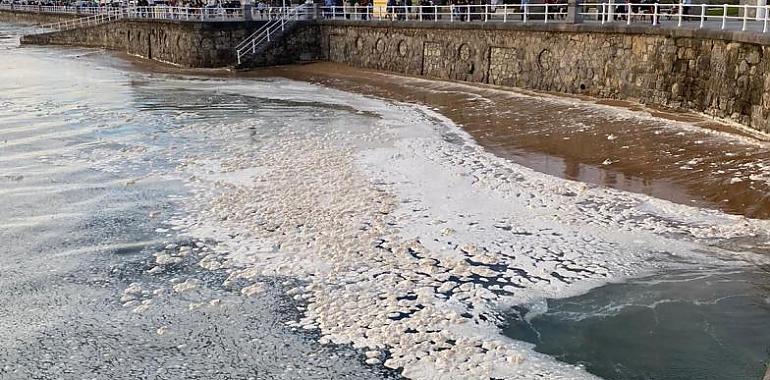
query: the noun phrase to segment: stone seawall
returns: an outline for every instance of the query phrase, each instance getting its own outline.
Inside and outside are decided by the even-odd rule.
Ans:
[[[704,30],[652,28],[647,25],[529,24],[361,21],[302,21],[244,66],[266,66],[319,58],[361,67],[385,70],[410,75],[619,99],[637,100],[646,103],[692,110],[739,123],[770,134],[770,37],[761,34]],[[122,20],[117,22],[70,31],[26,36],[21,41],[26,44],[56,44],[115,49],[146,58],[186,67],[212,68],[233,66],[236,61],[234,46],[263,24],[259,22],[191,22],[156,20]],[[12,13],[18,22],[24,16],[19,12],[0,12],[0,18]]]
[[[0,22],[4,22],[38,24],[47,24],[70,20],[81,16],[73,14],[53,13],[49,13],[43,12],[39,13],[5,10],[0,10]]]
[[[22,40],[23,44],[38,44],[67,45],[103,48],[122,51],[141,57],[184,67],[206,68],[229,67],[236,62],[235,46],[265,23],[261,22],[192,22],[155,20],[151,21],[137,20],[121,20],[114,22],[75,30],[24,36]],[[288,41],[283,41],[265,52],[265,58],[259,64],[268,65],[288,63],[298,60],[301,55],[320,55],[318,37],[318,24],[301,23],[296,25],[293,33],[287,36]]]
[[[336,21],[322,23],[322,47],[329,60],[358,66],[432,78],[464,81],[609,98],[636,100],[645,103],[688,109],[740,123],[762,132],[770,132],[770,38],[754,34],[625,26],[607,27],[561,24],[541,25],[441,23]]]

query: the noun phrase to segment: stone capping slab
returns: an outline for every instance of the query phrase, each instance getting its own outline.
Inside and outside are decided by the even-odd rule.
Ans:
[[[51,16],[55,16],[71,18],[79,18],[83,17],[92,16],[92,14],[84,14],[86,13],[80,14],[74,13],[52,12],[45,11],[41,12],[34,12],[18,10],[0,9],[0,13],[11,14],[36,15]]]
[[[16,14],[28,14],[37,15],[35,14],[54,16],[81,16],[79,17],[87,16],[91,16],[95,14],[88,14],[84,13],[78,14],[79,13],[62,12],[40,11],[41,12],[35,11],[16,10],[4,9],[0,9],[0,12]]]
[[[692,38],[718,40],[738,42],[770,46],[770,33],[765,34],[753,32],[728,31],[709,29],[696,29],[661,26],[614,24],[596,25],[592,24],[544,23],[532,23],[524,24],[516,22],[507,23],[495,22],[459,22],[437,21],[402,21],[380,20],[318,20],[322,25],[333,26],[347,26],[381,28],[442,29],[479,30],[499,30],[545,32],[586,33],[625,34],[664,36],[671,38]]]

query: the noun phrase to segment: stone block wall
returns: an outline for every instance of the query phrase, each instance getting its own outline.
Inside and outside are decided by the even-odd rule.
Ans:
[[[31,44],[71,45],[75,46],[103,48],[123,51],[136,56],[186,67],[209,68],[231,66],[235,60],[235,52],[234,47],[255,30],[261,26],[261,22],[242,23],[238,22],[199,22],[124,20],[85,28],[58,32],[24,36],[21,43]]]
[[[322,27],[323,48],[329,60],[364,67],[433,78],[474,82],[530,89],[589,95],[608,98],[637,100],[644,103],[689,109],[740,123],[760,131],[770,132],[770,43],[763,36],[705,31],[658,29],[631,27],[600,28],[587,25],[476,25],[460,23],[397,23],[323,22]]]
[[[121,20],[115,22],[89,27],[59,32],[24,36],[22,40],[23,44],[64,45],[103,48],[121,51],[140,57],[184,67],[206,68],[230,67],[235,65],[236,59],[235,46],[264,24],[264,22],[191,22],[164,20]],[[318,38],[318,25],[314,23],[296,23],[292,32],[268,48],[261,59],[252,65],[270,65],[290,63],[308,55],[314,58],[320,54]]]

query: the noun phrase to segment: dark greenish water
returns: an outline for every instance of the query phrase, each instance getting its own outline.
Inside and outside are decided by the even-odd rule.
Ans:
[[[510,324],[504,331],[510,337],[536,343],[536,351],[552,355],[563,361],[584,365],[588,371],[607,379],[630,380],[760,380],[765,370],[764,364],[770,355],[770,267],[758,269],[721,271],[717,269],[671,273],[598,288],[584,295],[572,298],[548,301],[548,312],[529,318],[523,308],[520,314],[511,316]]]

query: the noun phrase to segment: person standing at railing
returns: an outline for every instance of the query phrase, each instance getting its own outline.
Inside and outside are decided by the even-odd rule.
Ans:
[[[204,19],[208,19],[212,17],[215,13],[216,5],[217,5],[216,0],[208,0],[206,6],[203,11],[204,12],[203,17]]]
[[[520,5],[521,5],[521,9],[520,12],[522,15],[522,19],[524,18],[524,14],[527,13],[529,13],[529,10],[527,9],[529,6],[529,0],[521,0]]]
[[[690,15],[691,10],[692,0],[682,0],[682,4],[683,8],[682,13],[683,11],[683,15]],[[687,21],[687,19],[685,16],[684,21]]]
[[[138,17],[142,18],[146,18],[147,7],[149,7],[149,3],[148,0],[139,0],[137,1],[138,13]]]
[[[362,0],[361,4],[362,10],[361,18],[362,20],[366,20],[370,18],[370,13],[372,10],[372,4],[373,6],[372,0]]]
[[[325,18],[334,18],[334,13],[335,1],[333,0],[324,0],[324,4],[325,10],[324,14]]]
[[[264,20],[265,18],[265,14],[267,9],[267,5],[265,2],[261,1],[260,0],[257,4],[256,8],[259,15],[260,19]]]
[[[351,14],[353,13],[354,5],[354,0],[344,0],[343,7],[343,15],[344,13],[346,19],[351,19]]]
[[[386,4],[386,12],[387,18],[393,20],[395,16],[395,8],[397,5],[396,0],[388,0]]]
[[[417,16],[415,16],[419,19],[425,20],[429,20],[431,19],[430,8],[430,4],[428,0],[419,0],[418,7]]]
[[[404,3],[405,11],[405,18],[408,20],[412,18],[413,10],[413,4],[412,0],[404,0],[403,5]]]
[[[625,20],[627,16],[627,12],[626,8],[627,4],[624,3],[624,0],[617,0],[616,7],[615,5],[614,19],[617,20]]]

